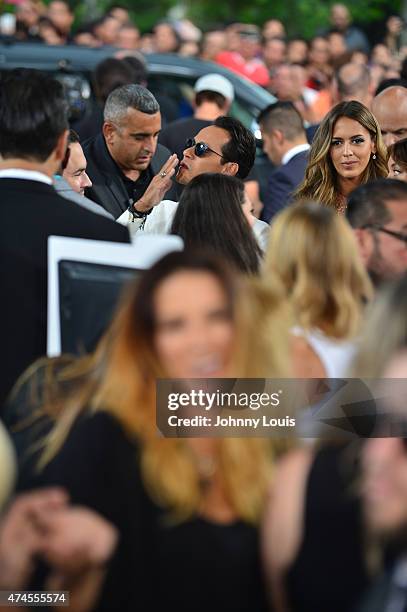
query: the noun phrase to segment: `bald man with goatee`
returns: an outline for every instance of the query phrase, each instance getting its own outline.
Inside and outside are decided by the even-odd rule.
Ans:
[[[384,90],[373,99],[372,106],[372,111],[379,123],[386,146],[390,145],[397,141],[407,137],[407,88],[397,86],[393,86]]]

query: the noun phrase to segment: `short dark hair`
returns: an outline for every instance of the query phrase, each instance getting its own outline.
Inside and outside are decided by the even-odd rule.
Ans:
[[[404,165],[402,166],[407,166],[407,138],[404,138],[395,142],[388,147],[388,151],[389,155],[395,162]]]
[[[68,145],[80,142],[80,138],[77,132],[71,128],[72,129],[69,129],[68,141]]]
[[[56,147],[58,139],[68,127],[68,105],[62,84],[49,76],[38,71],[18,68],[2,74],[0,84],[0,155],[4,158],[20,158],[44,162],[49,157]]]
[[[387,207],[387,203],[392,200],[399,201],[405,200],[407,205],[407,183],[394,179],[380,179],[376,181],[369,182],[356,188],[351,194],[348,203],[346,213],[347,220],[353,228],[361,228],[372,225],[383,225],[391,220],[391,214]]]
[[[223,129],[228,132],[230,136],[230,140],[222,146],[221,150],[226,162],[234,162],[238,164],[239,168],[236,176],[243,179],[248,175],[254,164],[256,153],[256,141],[252,132],[248,129],[238,120],[232,117],[222,116],[215,119],[214,126]]]
[[[301,115],[292,102],[286,101],[278,101],[267,106],[260,114],[257,121],[268,134],[273,129],[277,129],[281,131],[288,140],[293,140],[301,136],[306,137],[306,133]]]
[[[140,53],[133,51],[131,55],[127,55],[123,57],[122,61],[128,64],[131,68],[133,72],[132,81],[134,83],[143,85],[147,83],[148,78],[148,74],[147,65],[145,61],[144,56]]]
[[[220,256],[240,271],[246,273],[258,273],[261,255],[261,251],[254,235],[244,215],[242,207],[244,200],[244,183],[236,177],[219,173],[204,173],[193,178],[182,192],[172,225],[171,233],[178,235],[183,239],[186,249],[190,248],[207,249]]]
[[[397,86],[407,88],[407,81],[403,78],[386,78],[388,79],[383,79],[379,84],[375,92],[375,97],[385,90],[391,87]]]
[[[80,139],[79,136],[75,130],[71,129],[69,129],[68,140],[68,145],[65,154],[64,158],[61,164],[61,173],[65,170],[69,162],[70,154],[70,147],[69,145],[73,144],[80,143]]]
[[[135,82],[134,75],[134,70],[128,61],[123,60],[111,57],[109,57],[99,63],[95,68],[93,76],[95,91],[97,96],[102,103],[105,103],[110,93],[118,87],[125,85],[130,84]]]
[[[208,90],[204,90],[195,94],[195,104],[198,108],[202,103],[207,101],[215,103],[219,109],[223,109],[226,102],[226,98],[220,93]]]

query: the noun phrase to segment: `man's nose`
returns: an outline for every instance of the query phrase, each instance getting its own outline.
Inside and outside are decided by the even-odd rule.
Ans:
[[[83,175],[82,188],[91,187],[92,187],[92,182],[86,172]]]
[[[153,136],[145,138],[144,143],[144,148],[150,152],[154,151],[156,144],[156,138]]]
[[[183,151],[183,156],[187,157],[191,157],[192,149],[193,151],[193,146],[189,147],[186,147]]]

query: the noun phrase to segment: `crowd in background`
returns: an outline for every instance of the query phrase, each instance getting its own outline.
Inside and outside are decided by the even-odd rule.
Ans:
[[[84,121],[70,127],[67,101],[61,83],[36,71],[17,69],[0,74],[0,285],[0,324],[4,361],[0,386],[0,590],[69,591],[72,612],[147,610],[237,612],[406,612],[407,608],[407,451],[406,447],[407,309],[407,89],[403,80],[404,30],[398,17],[389,19],[384,43],[371,48],[363,32],[351,23],[347,8],[339,4],[332,6],[331,27],[310,41],[286,40],[283,24],[271,18],[261,30],[252,24],[238,24],[202,34],[193,24],[163,22],[143,37],[119,5],[98,21],[71,33],[73,15],[64,0],[53,0],[45,10],[40,3],[25,0],[18,6],[16,38],[58,44],[110,45],[141,52],[178,52],[219,62],[275,93],[277,101],[264,108],[257,118],[264,152],[270,163],[263,192],[256,174],[256,137],[230,113],[235,93],[231,81],[213,72],[196,80],[192,116],[162,123],[171,93],[158,98],[146,88],[147,72],[139,56],[106,59],[95,69],[96,104]],[[126,289],[107,327],[99,329],[88,353],[47,358],[47,240],[53,235],[124,244],[135,253],[142,234],[158,239],[167,233],[182,238],[184,248],[161,257]],[[155,381],[161,378],[219,380],[229,392],[245,378],[263,392],[266,379],[294,378],[307,380],[307,402],[298,414],[296,436],[269,439],[253,436],[157,436]],[[348,378],[370,379],[377,402],[340,404],[347,409],[343,436],[332,443],[323,436],[331,421],[311,419],[322,395],[317,380]]]
[[[260,27],[254,24],[236,23],[214,27],[207,31],[200,30],[198,25],[186,19],[159,21],[150,32],[142,34],[130,16],[128,9],[120,5],[114,5],[100,18],[73,28],[74,15],[68,1],[53,0],[47,5],[35,0],[24,0],[16,6],[15,27],[5,28],[4,33],[20,41],[39,42],[52,45],[70,44],[97,47],[106,45],[144,53],[175,53],[189,57],[197,57],[224,65],[274,93],[278,98],[295,102],[306,120],[312,123],[319,122],[335,101],[335,93],[332,89],[334,73],[345,64],[366,65],[369,70],[372,92],[382,80],[404,78],[406,70],[403,64],[407,51],[407,32],[403,20],[397,16],[391,16],[386,21],[382,38],[377,44],[372,45],[363,30],[353,24],[349,9],[344,4],[334,4],[331,9],[329,23],[308,40],[299,37],[287,38],[285,25],[281,21],[271,18]]]

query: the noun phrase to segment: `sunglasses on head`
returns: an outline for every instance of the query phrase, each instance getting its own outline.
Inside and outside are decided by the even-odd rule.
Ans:
[[[224,156],[210,148],[209,145],[203,142],[196,142],[194,138],[189,138],[185,144],[185,148],[188,149],[194,147],[194,152],[197,157],[201,157],[205,155],[208,151],[213,153],[222,158],[224,158]]]

